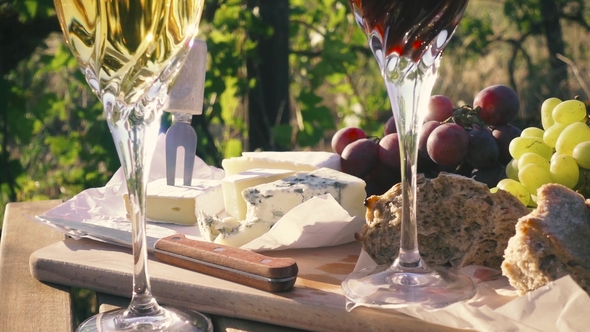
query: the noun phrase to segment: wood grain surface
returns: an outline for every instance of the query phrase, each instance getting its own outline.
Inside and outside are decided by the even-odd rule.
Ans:
[[[348,313],[345,309],[345,298],[339,285],[353,269],[361,247],[355,243],[335,247],[267,252],[264,255],[293,258],[297,262],[299,273],[296,284],[291,291],[280,293],[267,292],[151,260],[149,265],[153,292],[159,302],[193,309],[214,315],[239,318],[264,323],[314,331],[457,331],[450,328],[432,324],[392,311],[361,308]],[[31,257],[31,270],[35,277],[48,281],[92,289],[105,293],[121,296],[130,296],[132,259],[128,249],[88,240],[73,240],[69,239],[36,251]]]
[[[56,206],[60,201],[55,200],[30,203],[9,203],[6,208],[0,245],[0,332],[23,331],[71,331],[74,323],[74,318],[72,312],[70,287],[47,284],[39,281],[31,276],[29,269],[29,257],[34,251],[64,239],[64,235],[45,226],[30,221],[27,217],[42,213]]]

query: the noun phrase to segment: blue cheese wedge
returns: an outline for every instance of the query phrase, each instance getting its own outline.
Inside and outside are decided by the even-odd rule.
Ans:
[[[241,222],[240,225],[231,229],[222,229],[214,241],[216,243],[235,247],[239,247],[248,243],[261,236],[270,230],[273,225],[256,218],[250,218],[252,219],[247,219]]]
[[[165,178],[148,183],[146,202],[146,216],[151,221],[184,225],[195,225],[197,222],[197,215],[198,211],[202,211],[209,215],[214,215],[222,212],[224,208],[221,181],[217,180],[201,180],[193,179],[190,187],[182,185],[182,179],[177,179],[174,186],[167,185]],[[126,193],[124,197],[127,214],[130,210],[128,195]]]
[[[362,179],[328,168],[322,168],[309,172],[300,172],[276,181],[247,188],[241,192],[247,206],[246,218],[238,221],[235,217],[220,218],[214,215],[200,214],[198,222],[203,237],[213,242],[238,247],[246,244],[266,233],[288,212],[300,204],[316,196],[329,194],[352,216],[357,216],[364,219],[365,213],[364,201],[366,197],[365,190],[365,183]]]
[[[241,157],[236,157],[222,160],[222,166],[227,176],[243,172],[254,168],[275,169],[283,169],[295,171],[311,171],[325,167],[340,170],[340,157],[338,154],[324,151],[286,151],[282,152],[274,151],[266,151],[262,152],[244,152]]]
[[[227,214],[240,220],[242,220],[246,218],[247,207],[242,195],[243,190],[257,185],[272,182],[294,174],[295,172],[290,170],[276,169],[253,169],[236,174],[228,176],[222,179],[222,187],[224,199],[225,211]]]
[[[329,194],[352,216],[358,216],[364,218],[365,212],[364,201],[366,197],[365,189],[365,183],[362,179],[328,168],[322,168],[309,172],[299,172],[294,175],[271,183],[263,184],[246,189],[242,193],[247,206],[247,219],[256,218],[273,225],[285,214],[298,205],[316,196]]]
[[[234,232],[240,226],[242,222],[233,217],[229,217],[221,218],[216,215],[209,215],[201,211],[197,212],[197,222],[200,232],[201,237],[207,241],[214,242],[217,237],[221,234],[230,234]]]

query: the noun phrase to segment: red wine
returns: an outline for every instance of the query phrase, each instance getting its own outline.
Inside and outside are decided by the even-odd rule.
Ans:
[[[468,0],[350,0],[351,5],[357,22],[364,30],[367,36],[377,35],[383,44],[381,48],[385,51],[385,55],[396,54],[404,57],[408,57],[417,62],[432,42],[445,29],[448,33],[444,42],[448,41],[459,22],[467,6]]]

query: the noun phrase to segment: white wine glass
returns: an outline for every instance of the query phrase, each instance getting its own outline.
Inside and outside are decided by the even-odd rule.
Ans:
[[[419,253],[416,208],[416,181],[419,132],[427,111],[427,106],[436,78],[443,50],[454,32],[468,4],[468,0],[349,0],[356,21],[366,34],[370,48],[377,61],[383,77],[395,120],[400,143],[402,200],[400,247],[398,256],[393,263],[364,269],[351,273],[341,285],[348,300],[361,305],[393,308],[416,304],[429,308],[439,308],[455,302],[471,298],[476,292],[475,283],[468,277],[460,274],[455,270],[426,264]]]
[[[197,32],[205,0],[54,0],[58,18],[67,43],[77,60],[92,90],[101,100],[106,118],[125,174],[131,209],[130,214],[132,233],[133,269],[133,288],[131,301],[128,308],[99,314],[89,318],[78,327],[79,331],[212,331],[212,323],[206,315],[190,310],[160,306],[152,295],[148,269],[148,260],[146,242],[146,222],[145,207],[147,182],[150,165],[161,123],[162,113],[168,103],[170,87],[184,62]]]

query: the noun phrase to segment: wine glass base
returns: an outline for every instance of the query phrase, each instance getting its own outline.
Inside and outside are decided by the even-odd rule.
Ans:
[[[454,270],[441,267],[430,267],[427,272],[411,272],[395,270],[391,265],[380,265],[375,267],[367,268],[351,273],[341,284],[346,297],[357,304],[371,307],[386,308],[398,308],[413,305],[421,305],[426,308],[431,309],[440,308],[456,302],[469,299],[476,294],[476,286],[473,280],[467,276],[459,274]]]
[[[206,316],[198,312],[186,309],[182,309],[167,307],[160,307],[163,311],[161,315],[155,316],[136,317],[125,320],[125,326],[120,326],[117,322],[127,309],[119,309],[98,314],[91,317],[86,320],[77,328],[76,332],[113,331],[166,331],[199,332],[213,332],[213,326],[211,320]]]

